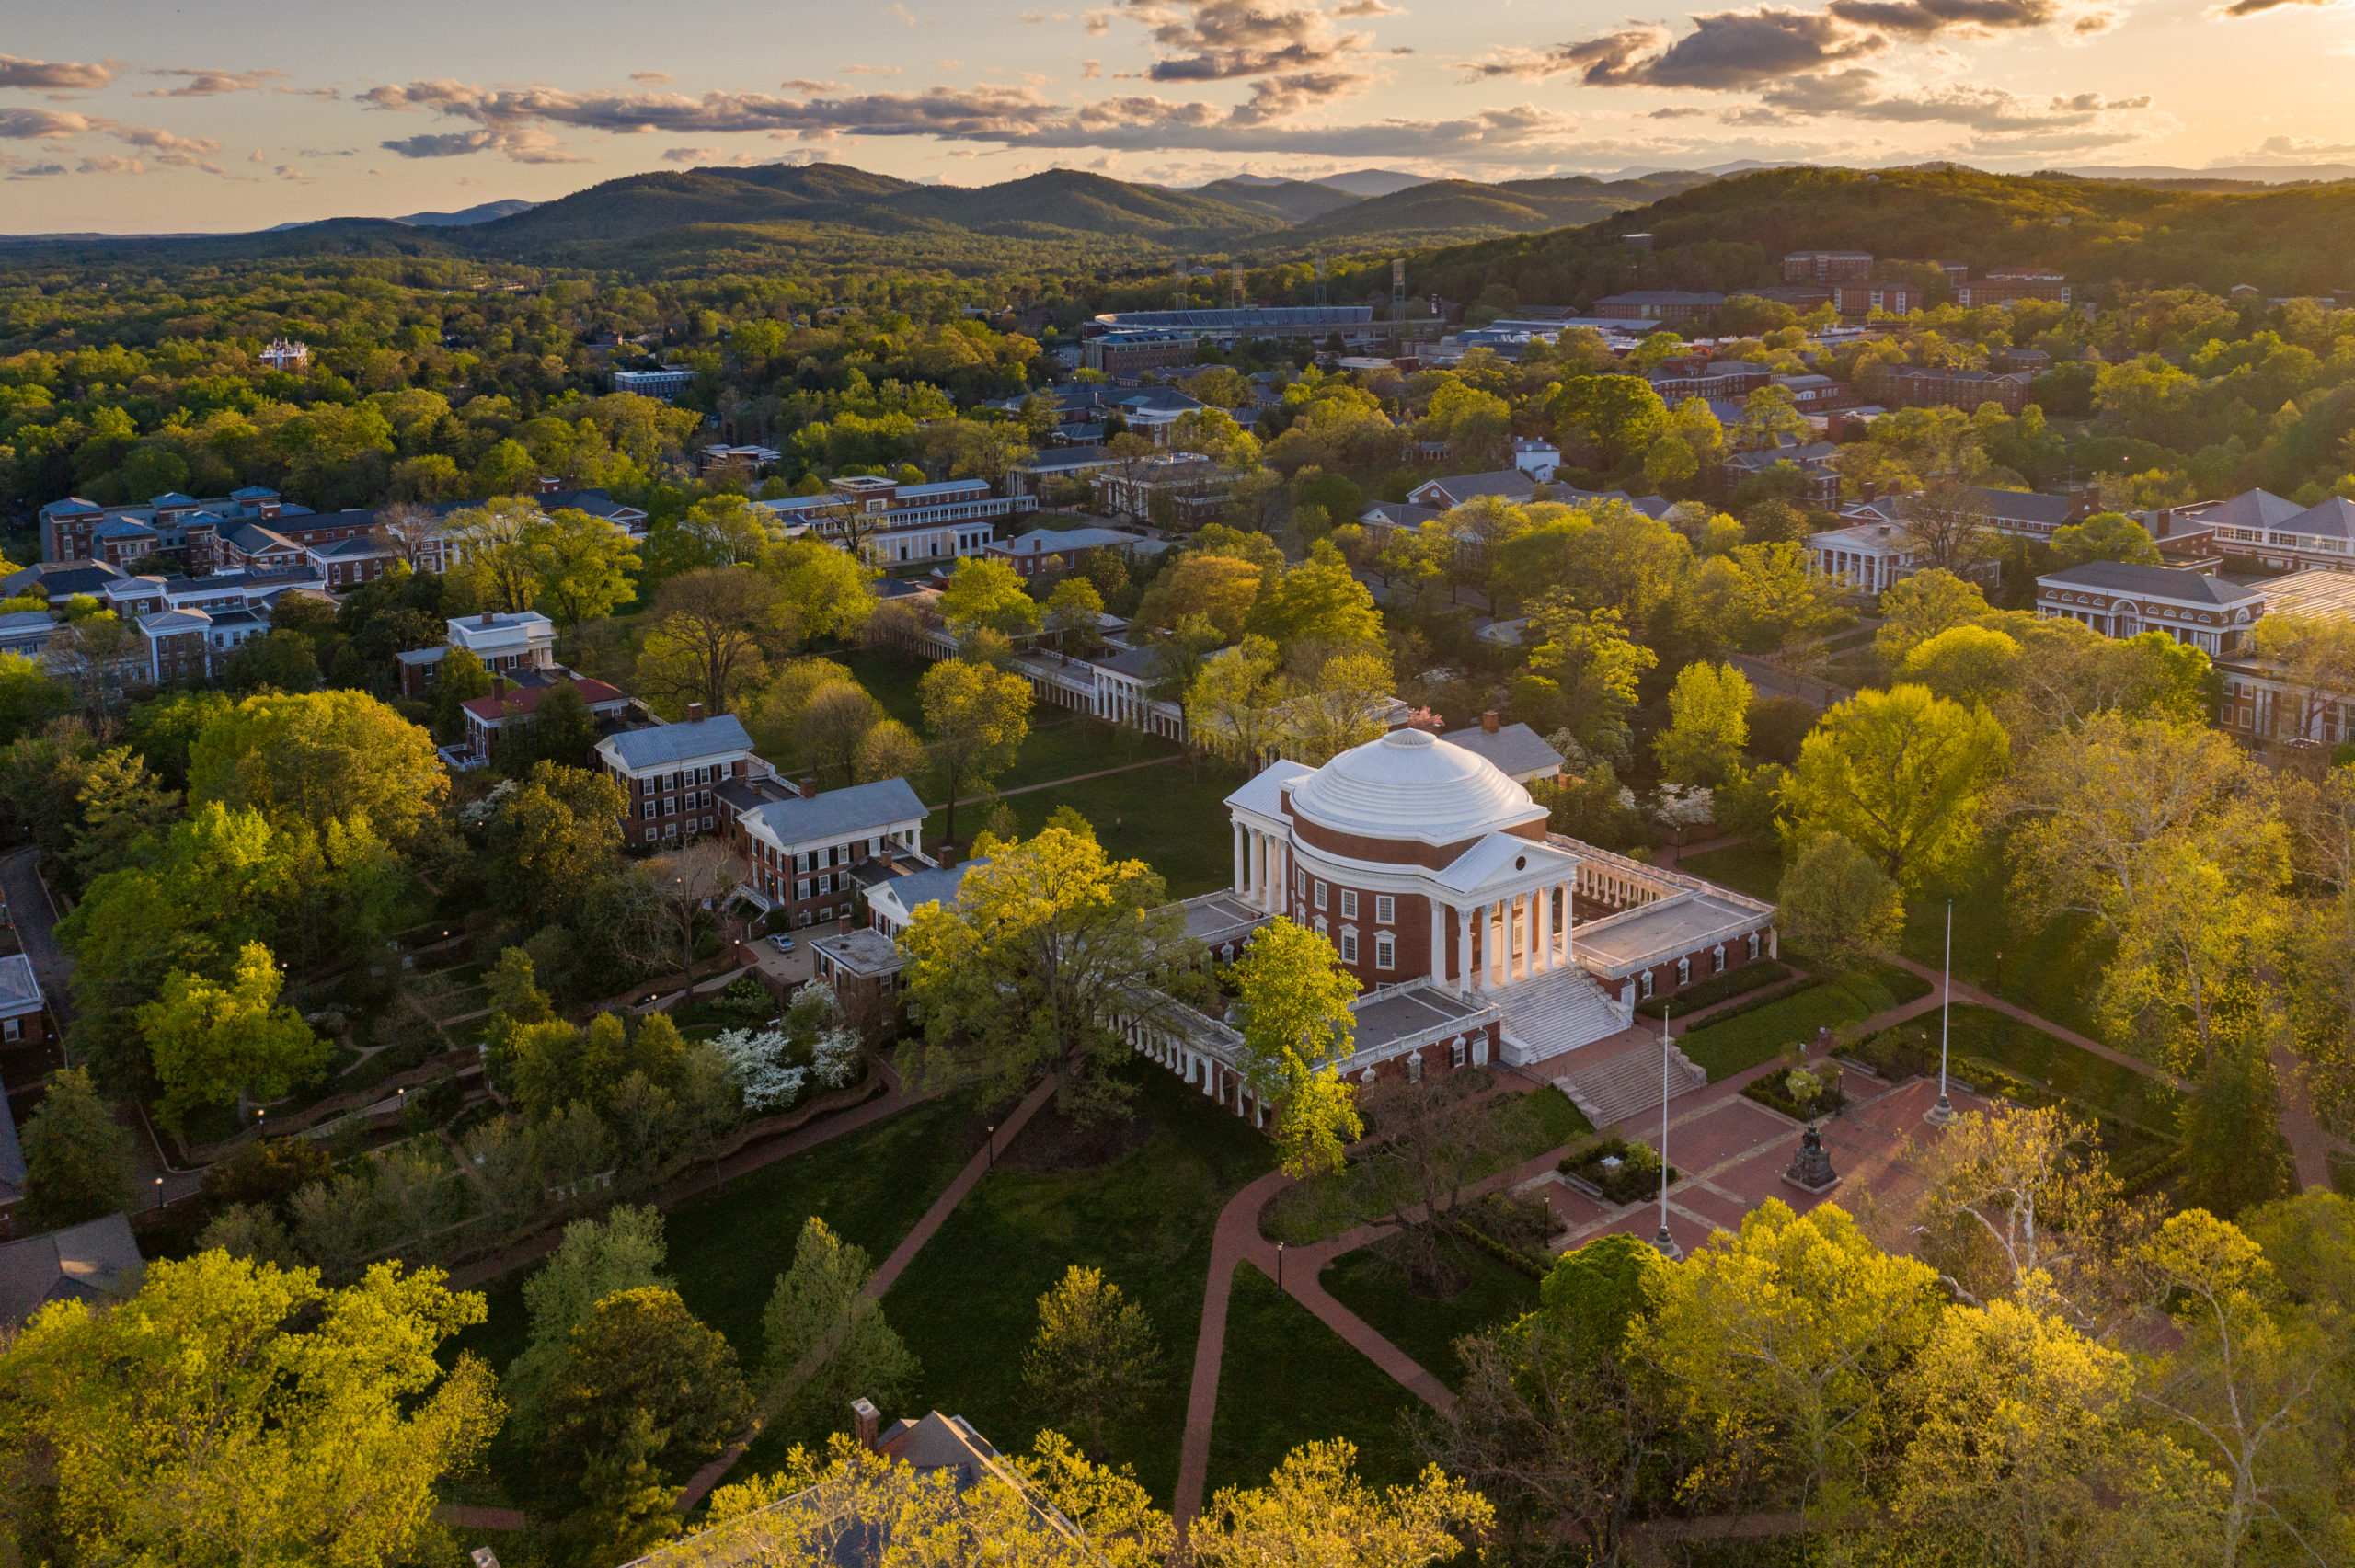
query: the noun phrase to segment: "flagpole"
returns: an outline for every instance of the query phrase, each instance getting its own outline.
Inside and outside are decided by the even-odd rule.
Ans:
[[[1661,1137],[1659,1153],[1660,1167],[1660,1227],[1653,1244],[1660,1253],[1673,1261],[1681,1261],[1682,1253],[1668,1227],[1669,1163],[1668,1160],[1671,1035],[1671,999],[1663,1003]]]
[[[1950,898],[1947,907],[1944,969],[1941,989],[1941,1064],[1938,1098],[1936,1104],[1925,1115],[1924,1119],[1936,1126],[1946,1126],[1957,1117],[1948,1099],[1948,1070],[1950,1031],[1952,906]]]

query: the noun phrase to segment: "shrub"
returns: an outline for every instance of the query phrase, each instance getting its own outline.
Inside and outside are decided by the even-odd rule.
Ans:
[[[1598,1189],[1606,1200],[1615,1204],[1634,1203],[1657,1195],[1660,1185],[1660,1162],[1657,1152],[1645,1144],[1630,1142],[1614,1137],[1603,1139],[1559,1163],[1561,1173],[1582,1180]],[[1667,1172],[1670,1185],[1681,1179],[1681,1173],[1671,1165]]]

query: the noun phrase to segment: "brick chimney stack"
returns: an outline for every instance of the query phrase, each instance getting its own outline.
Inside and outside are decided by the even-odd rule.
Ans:
[[[854,1417],[855,1438],[860,1447],[870,1451],[878,1450],[880,1431],[879,1412],[868,1399],[862,1397],[853,1400],[851,1406]]]
[[[814,774],[801,778],[796,786],[798,794],[805,799],[815,799],[819,793],[818,782]]]
[[[484,627],[491,627],[496,625],[496,612],[486,610],[481,612],[479,624]]]
[[[491,681],[493,696],[503,698],[508,689],[509,683],[504,674],[493,674]]]
[[[1492,735],[1500,733],[1500,721],[1499,713],[1495,710],[1488,710],[1481,713],[1480,727],[1483,733]]]
[[[704,721],[705,715],[704,704],[698,702],[688,704],[686,709],[686,722],[690,724],[698,724]]]

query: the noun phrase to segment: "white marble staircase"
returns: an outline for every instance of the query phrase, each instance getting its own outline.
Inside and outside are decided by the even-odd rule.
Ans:
[[[1655,1045],[1628,1049],[1587,1070],[1556,1078],[1554,1082],[1596,1128],[1603,1129],[1640,1112],[1658,1111],[1661,1104],[1662,1075],[1660,1052]],[[1669,1047],[1668,1083],[1670,1099],[1706,1085],[1708,1074],[1671,1044]]]
[[[1507,1064],[1518,1067],[1542,1062],[1623,1030],[1628,1024],[1627,1011],[1580,967],[1568,966],[1486,996],[1502,1010],[1503,1059]]]

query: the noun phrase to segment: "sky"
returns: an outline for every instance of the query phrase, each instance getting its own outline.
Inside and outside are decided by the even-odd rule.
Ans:
[[[680,8],[623,0],[241,0],[236,5],[86,0],[74,6],[14,6],[0,26],[0,233],[240,231],[339,215],[393,216],[505,199],[548,200],[607,178],[655,169],[830,160],[914,180],[980,186],[1060,166],[1175,186],[1240,173],[1305,177],[1371,166],[1485,180],[1755,160],[1876,166],[1946,157],[1993,170],[2154,164],[2193,167],[2355,159],[2355,0],[1826,0],[1633,17],[1603,0],[710,0]]]

